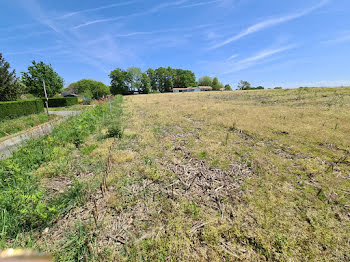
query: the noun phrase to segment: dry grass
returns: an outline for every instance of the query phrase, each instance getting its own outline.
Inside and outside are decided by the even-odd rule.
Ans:
[[[153,260],[183,261],[349,261],[350,253],[349,175],[350,171],[350,88],[310,89],[143,95],[124,97],[123,137],[106,138],[108,128],[103,128],[91,137],[69,162],[69,171],[62,169],[60,178],[56,173],[59,167],[66,167],[64,155],[38,170],[38,174],[49,179],[52,193],[72,185],[75,178],[87,186],[87,192],[76,207],[68,210],[49,229],[34,236],[37,247],[55,254],[57,261],[125,261]]]
[[[222,259],[277,260],[348,261],[350,253],[349,193],[350,109],[350,88],[329,89],[311,89],[210,93],[167,94],[127,97],[126,104],[129,115],[128,128],[138,135],[136,149],[143,158],[150,159],[156,170],[161,170],[161,175],[156,175],[157,179],[172,176],[168,183],[182,183],[193,186],[194,193],[189,189],[181,194],[178,199],[166,200],[171,207],[171,212],[165,214],[165,221],[155,223],[153,230],[164,228],[150,239],[145,252],[144,243],[134,248],[137,255],[144,252],[153,253],[152,259],[163,257],[176,260]],[[210,190],[216,191],[198,178],[202,176],[196,165],[191,164],[192,159],[204,159],[204,165],[226,171],[225,175],[235,179],[224,182],[224,194],[218,200],[220,208],[210,204]],[[191,181],[191,175],[186,172],[189,180],[183,182],[173,166],[191,166],[199,171],[193,176],[196,182]],[[181,200],[198,206],[198,217],[194,218],[181,211]],[[247,167],[250,171],[243,183],[238,183],[240,189],[233,193],[227,188],[240,180],[240,175]],[[242,167],[233,172],[229,172],[232,165]],[[202,225],[196,234],[190,234],[198,225]],[[209,191],[202,191],[195,187],[204,187]],[[162,248],[164,252],[160,255],[158,250]]]

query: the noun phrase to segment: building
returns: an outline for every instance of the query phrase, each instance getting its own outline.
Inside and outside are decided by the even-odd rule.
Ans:
[[[213,91],[213,88],[210,86],[199,86],[195,88],[198,89],[201,91]]]
[[[196,92],[207,91],[211,91],[214,89],[210,86],[199,86],[197,87],[180,88],[173,88],[173,92],[175,93],[184,92]]]
[[[75,90],[69,90],[61,93],[62,97],[78,97],[78,95],[73,91]]]
[[[173,93],[188,92],[188,88],[173,88]]]

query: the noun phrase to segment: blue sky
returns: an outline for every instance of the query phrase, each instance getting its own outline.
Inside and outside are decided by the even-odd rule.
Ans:
[[[99,80],[109,84],[108,73],[117,67],[124,68],[136,66],[144,70],[150,67],[168,66],[193,70],[197,77],[205,75],[218,76],[221,81],[235,87],[241,79],[250,81],[254,86],[261,85],[267,87],[282,86],[288,88],[303,86],[329,86],[350,85],[350,0],[344,0],[163,0],[59,0],[1,0],[0,50],[5,58],[18,73],[25,71],[32,60],[50,62],[54,68],[65,80],[66,85],[83,78],[89,78]]]

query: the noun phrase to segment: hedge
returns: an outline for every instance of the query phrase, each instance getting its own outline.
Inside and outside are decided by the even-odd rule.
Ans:
[[[30,100],[15,101],[7,102],[0,102],[0,120],[19,117],[20,116],[33,114],[40,113],[44,111],[44,105],[40,99],[34,99]]]
[[[60,98],[50,98],[48,99],[49,103],[49,107],[64,107],[73,105],[78,104],[78,98],[76,97],[64,97]],[[45,103],[45,99],[43,99],[44,105]]]

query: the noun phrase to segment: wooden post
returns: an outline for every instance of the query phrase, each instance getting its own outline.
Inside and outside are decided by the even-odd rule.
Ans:
[[[43,85],[45,96],[45,103],[47,114],[48,115],[49,115],[48,106],[48,99],[46,89],[45,82],[43,79]]]

